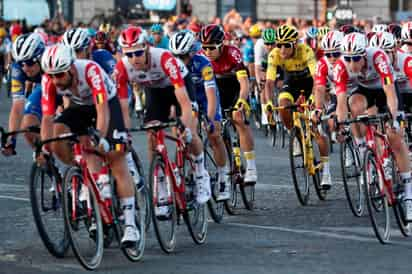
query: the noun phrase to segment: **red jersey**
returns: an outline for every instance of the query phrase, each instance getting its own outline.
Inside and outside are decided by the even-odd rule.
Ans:
[[[242,56],[240,51],[237,47],[229,45],[223,45],[222,53],[218,60],[214,61],[210,60],[214,72],[217,78],[224,76],[235,75],[239,78],[240,77],[247,76],[247,72],[242,60]]]

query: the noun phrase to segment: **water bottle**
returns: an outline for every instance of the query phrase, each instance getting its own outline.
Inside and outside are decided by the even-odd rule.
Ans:
[[[391,180],[392,176],[392,168],[390,159],[387,157],[386,156],[383,160],[383,166],[384,176],[385,180]]]

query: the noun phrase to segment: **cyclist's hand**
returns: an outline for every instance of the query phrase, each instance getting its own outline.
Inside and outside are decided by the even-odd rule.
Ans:
[[[260,90],[264,90],[266,82],[265,80],[260,80],[259,85]]]
[[[336,126],[335,124],[336,131],[337,133],[336,138],[339,143],[343,143],[345,141],[346,137],[346,130],[343,125],[336,127]]]
[[[393,120],[392,127],[396,132],[399,132],[402,127],[402,123],[404,123],[405,119],[405,113],[402,111],[398,111],[397,114]]]
[[[322,113],[322,110],[320,109],[316,109],[311,111],[311,115],[310,116],[312,121],[317,124],[320,122],[320,118]]]
[[[9,156],[16,155],[16,150],[15,152],[16,144],[16,138],[13,136],[9,136],[9,137],[6,143],[1,149],[1,151],[3,155],[8,157]]]
[[[186,127],[182,133],[182,136],[187,144],[190,144],[191,143],[193,138],[190,128]]]
[[[250,113],[251,111],[250,106],[246,100],[241,98],[239,98],[236,103],[235,106],[239,112],[242,111],[245,113],[247,119],[248,117],[249,119]]]
[[[47,156],[48,158],[50,154],[50,150],[47,144],[42,147],[42,151],[36,155],[36,161],[38,165],[38,166],[42,166],[46,165],[47,161]]]
[[[274,106],[272,102],[270,100],[266,105],[265,103],[264,110],[267,115],[273,112],[274,108]]]
[[[213,134],[215,130],[215,126],[213,121],[209,119],[207,119],[206,129],[209,134]]]
[[[103,137],[102,136],[99,140],[98,146],[99,150],[106,152],[106,153],[110,151],[110,145],[107,139]]]

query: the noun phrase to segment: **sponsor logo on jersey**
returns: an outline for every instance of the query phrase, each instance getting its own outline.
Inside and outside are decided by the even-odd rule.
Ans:
[[[209,66],[205,66],[202,70],[202,77],[205,81],[209,81],[213,79],[213,69]]]

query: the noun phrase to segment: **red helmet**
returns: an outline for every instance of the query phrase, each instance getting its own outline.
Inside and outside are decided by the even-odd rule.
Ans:
[[[106,33],[102,31],[98,31],[95,36],[95,42],[100,43],[106,43],[108,39],[107,35]]]
[[[129,26],[129,27],[122,31],[122,32],[119,37],[118,41],[120,46],[123,47],[132,47],[140,44],[144,44],[147,40],[147,36],[146,31],[141,28],[142,27]]]
[[[200,24],[194,23],[193,23],[189,25],[188,28],[190,30],[194,33],[196,33],[194,34],[200,33],[202,28]]]
[[[222,44],[225,37],[225,33],[222,27],[218,25],[214,24],[210,24],[205,26],[204,26],[201,31],[200,38],[202,44]]]

